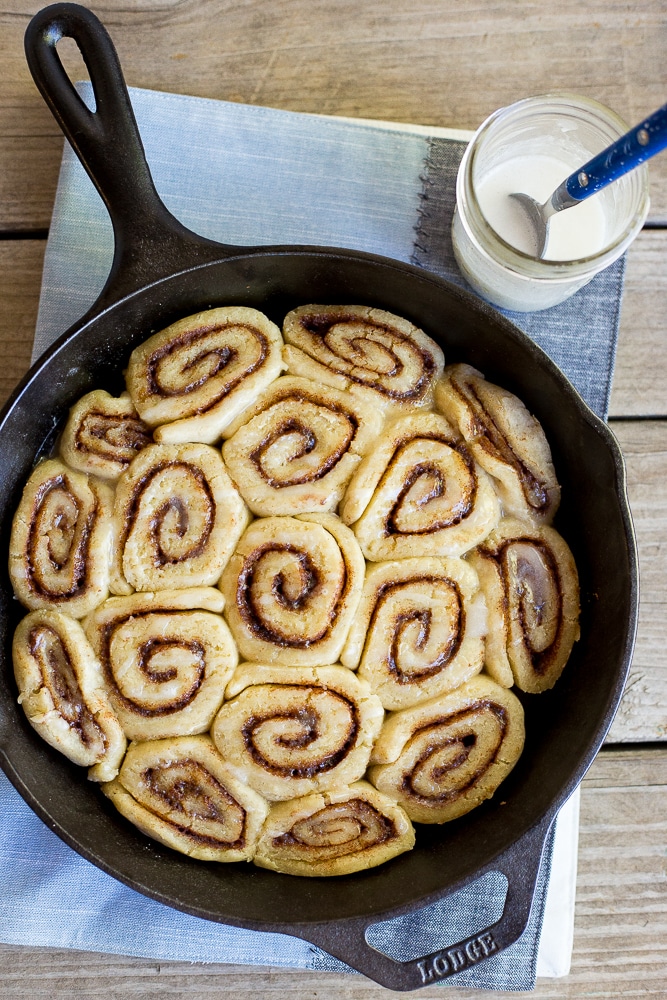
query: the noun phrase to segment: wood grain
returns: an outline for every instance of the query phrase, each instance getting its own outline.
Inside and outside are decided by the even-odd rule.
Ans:
[[[610,415],[615,416],[640,416],[667,417],[667,282],[665,263],[667,252],[667,230],[644,230],[632,246],[627,257],[624,294],[621,311],[619,339],[614,379],[610,404]]]
[[[37,313],[45,240],[0,240],[0,325],[2,349],[0,371],[0,406],[4,402],[17,383],[29,367]]]
[[[667,28],[663,0],[647,0],[636,6],[621,0],[556,0],[548,5],[535,0],[502,0],[493,4],[416,0],[408,5],[398,0],[278,0],[274,3],[234,3],[229,0],[126,0],[89,3],[110,30],[130,85],[295,110],[475,129],[491,111],[516,99],[562,89],[595,98],[613,108],[631,125],[664,102],[663,72]],[[23,55],[23,34],[29,18],[42,4],[33,0],[17,0],[10,10],[0,11],[4,55],[0,100],[0,229],[45,227],[50,217],[62,143],[57,127],[33,86]],[[667,156],[652,164],[652,218],[667,219]],[[65,62],[78,75],[81,62],[68,57]]]
[[[664,999],[667,942],[661,930],[667,920],[667,750],[602,751],[582,784],[580,834],[574,948],[571,975],[559,980],[539,979],[532,1000],[580,1000],[584,997],[606,1000],[619,997]],[[74,992],[84,1000],[104,996],[107,1000],[196,998],[200,1000],[269,1000],[294,996],[302,1000],[383,1000],[395,994],[359,976],[250,967],[175,963],[67,951],[0,945],[0,998],[8,1000],[70,1000]],[[480,991],[447,988],[446,995],[454,1000],[479,1000]],[[428,987],[414,995],[427,999],[444,996],[442,987]],[[498,1000],[508,994],[489,990],[483,996]]]
[[[667,645],[665,641],[665,624],[667,620],[667,567],[664,555],[667,545],[667,421],[624,422],[615,420],[612,426],[621,446],[627,466],[629,496],[638,544],[640,573],[640,610],[637,643],[630,673],[621,704],[609,735],[609,741],[646,741],[667,739]]]

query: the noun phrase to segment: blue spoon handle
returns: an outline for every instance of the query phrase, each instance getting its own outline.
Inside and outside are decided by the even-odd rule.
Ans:
[[[667,105],[664,105],[568,177],[565,182],[566,191],[574,201],[581,201],[608,185],[667,147]]]

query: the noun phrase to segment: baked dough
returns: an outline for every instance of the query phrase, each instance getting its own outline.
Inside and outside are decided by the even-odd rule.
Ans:
[[[128,394],[124,393],[117,398],[102,390],[94,390],[84,396],[72,407],[60,441],[60,453],[62,458],[71,468],[106,479],[115,480],[122,474],[139,451],[153,442],[151,430],[139,417]]]
[[[341,507],[341,517],[345,523],[351,525],[366,559],[376,561],[424,556],[459,556],[476,546],[498,524],[500,507],[489,477],[474,461],[463,441],[443,417],[434,413],[419,413],[394,421],[382,434],[373,450],[363,461],[351,481]]]
[[[75,618],[81,618],[105,599],[108,593],[110,576],[113,491],[101,481],[71,469],[57,458],[38,463],[26,484],[20,503],[13,520],[10,544],[9,570],[14,592],[28,609],[48,608],[63,610]]]
[[[486,676],[478,675],[451,693],[418,706],[389,716],[374,747],[368,777],[379,790],[399,802],[414,822],[440,824],[464,815],[492,795],[514,766],[522,751],[525,737],[523,708],[516,696]]]
[[[230,423],[282,370],[282,339],[279,328],[259,311],[244,306],[230,306],[212,309],[184,318],[150,337],[132,352],[126,374],[126,385],[137,411],[148,426],[155,427],[154,438],[159,443],[201,442],[213,444]]]
[[[216,584],[250,518],[248,510],[229,477],[219,452],[209,445],[196,444],[152,445],[140,452],[118,482],[114,507],[114,569],[110,589],[121,595],[137,590],[183,589]]]
[[[220,612],[224,603],[218,590],[211,588],[138,593],[126,597],[112,597],[85,620],[85,631],[100,661],[110,699],[128,739],[143,740],[198,734],[207,731],[224,697],[224,689],[238,662],[237,650]]]
[[[477,571],[488,608],[488,633],[486,645],[486,670],[500,683],[508,687],[515,685],[526,692],[537,693],[550,689],[560,677],[580,632],[579,621],[580,608],[578,574],[572,553],[560,534],[552,528],[507,517],[475,552],[470,554],[469,561]]]
[[[360,598],[364,577],[365,563],[354,534],[331,514],[258,519],[246,530],[219,583],[226,600],[225,615],[242,656],[251,661],[300,666],[334,663],[338,659]]]
[[[388,797],[381,794],[367,782],[359,781],[351,785],[273,805],[263,828],[254,860],[257,866],[288,874],[304,876],[331,876],[346,875],[382,864],[413,847],[415,840],[414,829],[404,810]]]
[[[117,774],[125,751],[126,739],[104,689],[101,667],[80,623],[71,617],[55,610],[40,609],[29,613],[19,624],[14,635],[12,650],[15,676],[19,691],[19,701],[31,725],[46,742],[75,763],[89,768],[89,779],[97,781],[109,781]]]
[[[486,607],[475,570],[461,559],[425,557],[374,564],[368,567],[361,600],[340,661],[366,679],[387,710],[396,710],[408,707],[453,689],[482,670],[484,659],[484,639],[486,632]]]
[[[230,439],[223,445],[223,458],[239,490],[252,512],[258,516],[285,515],[331,511],[338,505],[347,484],[363,455],[374,443],[382,427],[382,416],[378,410],[344,392],[300,378],[285,376],[278,379],[229,427]]]
[[[445,369],[444,376],[435,387],[436,406],[458,429],[465,439],[475,459],[494,479],[502,501],[504,513],[544,524],[550,524],[559,506],[560,490],[552,460],[551,451],[543,430],[537,419],[531,415],[522,401],[505,389],[488,382],[480,372],[468,365],[456,364]]]
[[[428,407],[432,402],[434,384],[443,372],[444,356],[437,344],[420,329],[405,319],[385,311],[365,306],[325,305],[305,305],[294,310],[285,317],[283,331],[285,342],[284,357],[290,372],[349,392],[394,416],[411,411],[416,407]]]
[[[268,805],[264,799],[235,778],[216,750],[208,736],[192,736],[130,744],[118,779],[103,786],[103,790],[122,814],[150,838],[189,856],[203,861],[232,862],[252,859],[260,830],[268,811]]]
[[[285,800],[351,783],[361,778],[366,769],[373,744],[380,730],[384,714],[381,704],[365,682],[340,665],[308,668],[282,667],[245,663],[238,668],[226,690],[225,701],[215,719],[211,732],[214,742],[239,778],[270,800]]]

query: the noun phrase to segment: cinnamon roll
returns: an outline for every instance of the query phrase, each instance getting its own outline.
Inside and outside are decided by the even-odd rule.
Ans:
[[[258,310],[240,306],[214,308],[185,318],[149,338],[132,352],[126,375],[126,384],[138,413],[149,426],[158,428],[153,435],[158,443],[200,442],[211,443],[217,440],[224,429],[282,370],[282,338],[279,328]]]
[[[375,787],[398,802],[414,822],[440,824],[464,815],[492,795],[514,766],[522,751],[525,737],[522,705],[516,696],[487,677],[478,675],[454,691],[416,707],[395,713],[388,718],[374,748],[368,776]]]
[[[243,664],[238,668],[225,692],[225,700],[213,723],[211,734],[218,749],[240,779],[270,800],[285,800],[351,783],[362,777],[369,761],[372,746],[382,726],[383,708],[365,681],[340,665],[306,668]]]
[[[415,840],[414,829],[404,810],[364,780],[348,786],[273,805],[260,836],[254,861],[257,866],[292,875],[311,876],[330,876],[345,875],[380,865],[413,847]]]
[[[31,612],[20,622],[14,635],[12,651],[15,676],[19,691],[19,701],[31,725],[46,742],[75,763],[89,768],[89,779],[97,781],[109,781],[117,774],[125,751],[126,739],[104,689],[100,665],[78,621],[58,611],[41,609]]]
[[[252,523],[241,539],[221,578],[220,586],[226,598],[225,614],[241,654],[245,659],[294,666],[305,666],[332,663],[338,659],[361,595],[365,568],[364,559],[352,532],[331,514],[263,518]]]
[[[421,330],[405,319],[385,311],[365,306],[341,306],[305,305],[294,310],[285,317],[282,331],[286,342],[284,356],[289,371],[349,392],[396,416],[414,408],[431,405],[434,382],[441,376],[445,358],[436,343]]]
[[[341,658],[342,664],[358,671],[379,697],[385,709],[394,710],[405,708],[457,687],[482,669],[484,657],[484,637],[486,630],[486,608],[475,571],[461,559],[425,557],[377,564],[368,567],[362,597]]]
[[[111,558],[111,517],[113,493],[107,485],[70,468],[58,459],[49,459],[38,464],[27,482],[12,524],[9,565],[10,576],[16,596],[29,609],[50,608],[63,610],[75,618],[82,617],[104,600],[108,594]]]
[[[60,441],[60,453],[64,461],[72,468],[107,479],[116,480],[128,466],[137,453],[152,442],[152,434],[147,425],[139,418],[128,394],[124,393],[117,398],[102,390],[94,390],[84,396],[72,407]]]
[[[574,643],[579,637],[579,589],[577,569],[570,549],[556,530],[508,518],[502,520],[497,528],[469,558],[478,573],[488,606],[489,622],[485,659],[487,672],[500,683],[510,687],[514,682],[523,692],[536,693],[552,688],[565,667]]]
[[[443,417],[434,413],[421,413],[399,419],[389,426],[378,440],[375,448],[362,462],[350,483],[341,507],[341,516],[346,524],[350,524],[366,558],[375,561],[423,556],[458,556],[477,545],[498,524],[500,507],[489,477],[474,461],[466,446]]]
[[[507,390],[488,382],[480,372],[466,364],[456,364],[445,369],[443,379],[436,384],[435,397],[437,408],[460,430],[477,462],[494,478],[506,514],[550,524],[559,505],[560,490],[552,460],[550,448],[541,425],[518,398]]]
[[[253,513],[262,516],[281,514],[286,515],[333,510],[337,505],[354,470],[381,430],[382,417],[378,410],[344,392],[300,378],[285,376],[276,380],[253,406],[249,407],[228,429],[229,440],[223,445],[223,457],[243,497]]]
[[[220,614],[224,600],[214,588],[194,588],[190,590],[137,593],[127,597],[111,597],[85,620],[85,631],[101,663],[104,679],[112,705],[128,738],[136,741],[205,733],[222,702],[225,687],[237,664],[237,651],[228,629]]]
[[[112,590],[122,595],[134,589],[142,591],[185,588],[215,584],[249,520],[248,511],[229,478],[219,452],[206,444],[183,444],[179,445],[152,445],[140,452],[118,482],[114,507],[115,561]]]
[[[197,735],[134,743],[130,745],[118,778],[103,786],[103,790],[123,816],[154,840],[196,859],[219,862],[232,862],[252,859],[260,830],[268,811],[268,804],[260,795],[237,780],[216,750],[208,736]]]

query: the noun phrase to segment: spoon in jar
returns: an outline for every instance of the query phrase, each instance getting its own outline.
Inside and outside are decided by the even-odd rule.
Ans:
[[[545,203],[541,204],[526,193],[513,193],[508,196],[520,205],[535,239],[535,255],[542,260],[546,251],[550,218],[557,213],[574,206],[604,188],[667,147],[667,103],[567,177]]]

